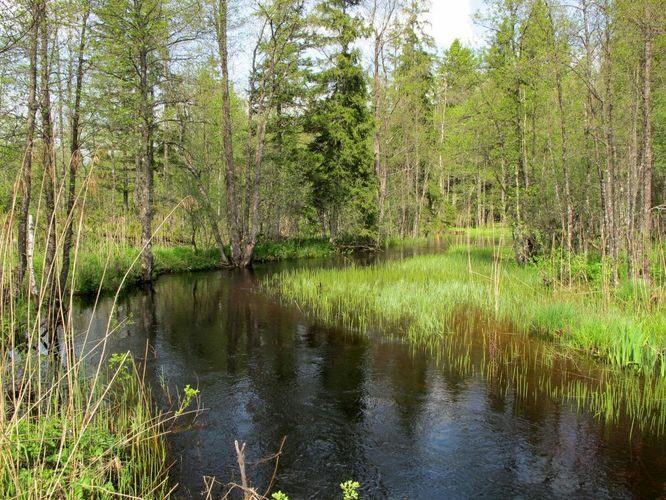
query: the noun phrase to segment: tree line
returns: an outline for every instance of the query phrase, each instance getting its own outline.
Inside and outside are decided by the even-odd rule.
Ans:
[[[106,240],[139,247],[144,281],[153,278],[152,246],[156,240],[218,246],[223,266],[249,267],[257,241],[299,237],[327,237],[341,245],[370,246],[392,239],[435,235],[454,225],[511,227],[515,258],[522,263],[555,248],[567,256],[597,254],[608,264],[613,283],[625,276],[650,281],[663,265],[655,256],[654,244],[661,241],[666,187],[666,101],[665,97],[666,3],[662,0],[488,0],[475,16],[487,43],[474,49],[456,40],[448,47],[437,47],[427,26],[428,2],[411,0],[6,0],[0,19],[0,108],[1,210],[16,239],[15,284],[19,290],[27,278],[33,218],[35,238],[43,243],[47,296],[55,300],[66,289],[74,247],[87,244],[93,251]]]

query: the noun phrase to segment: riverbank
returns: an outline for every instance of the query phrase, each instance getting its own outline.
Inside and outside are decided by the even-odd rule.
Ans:
[[[519,332],[548,337],[566,348],[578,350],[616,366],[646,373],[657,371],[666,376],[666,367],[663,362],[666,345],[666,294],[662,286],[645,293],[638,285],[626,284],[610,293],[597,283],[577,283],[567,287],[544,278],[543,268],[536,265],[521,267],[515,264],[509,248],[499,246],[480,248],[459,245],[450,248],[445,254],[425,256],[369,267],[355,267],[338,270],[303,270],[283,274],[268,284],[287,298],[309,309],[316,316],[329,322],[338,322],[357,330],[365,330],[372,326],[400,330],[414,342],[425,343],[432,342],[445,335],[453,326],[453,317],[461,311],[473,309],[503,321],[510,321]]]
[[[130,355],[115,355],[101,366],[98,373],[94,367],[87,373],[78,365],[56,369],[52,359],[23,350],[19,358],[2,356],[3,387],[8,391],[0,413],[0,434],[4,438],[0,450],[0,497],[8,498],[165,498],[172,489],[168,473],[170,466],[165,438],[166,424],[174,419],[155,409],[150,393]]]
[[[82,251],[78,257],[74,273],[73,285],[76,295],[93,295],[99,292],[105,293],[113,293],[121,287],[130,288],[141,282],[140,263],[137,258],[141,249],[131,247],[119,246],[100,252]],[[208,249],[195,251],[191,246],[158,247],[153,248],[155,276],[166,274],[221,269],[219,249]],[[327,257],[335,253],[335,248],[328,240],[314,239],[301,239],[276,242],[259,243],[255,250],[255,262],[273,262],[291,259],[318,258]]]
[[[120,288],[129,289],[141,283],[140,263],[137,257],[140,252],[139,248],[127,246],[115,246],[100,250],[81,250],[78,255],[72,283],[75,295],[90,296],[100,293],[114,293]],[[155,277],[166,274],[215,270],[221,269],[219,249],[195,249],[191,246],[155,246],[153,249]],[[287,260],[322,258],[330,257],[340,251],[333,243],[326,239],[309,238],[257,243],[255,250],[254,261],[258,263],[277,262]],[[499,238],[503,236],[511,237],[504,228],[452,228],[442,237],[461,236],[473,238]],[[430,240],[426,238],[391,239],[384,244],[385,248],[419,246],[427,244]],[[39,277],[42,268],[41,257],[36,257],[36,272]]]

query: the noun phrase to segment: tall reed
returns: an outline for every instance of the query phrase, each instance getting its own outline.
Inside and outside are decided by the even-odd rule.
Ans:
[[[14,212],[6,214],[0,235],[0,361],[0,498],[165,498],[172,490],[168,475],[169,465],[165,433],[184,410],[179,403],[177,412],[161,412],[156,408],[142,373],[129,354],[104,355],[108,339],[115,331],[110,321],[105,336],[95,345],[82,350],[81,345],[87,345],[87,332],[74,332],[71,315],[75,280],[67,290],[59,290],[60,297],[55,306],[48,300],[47,281],[58,272],[57,265],[50,269],[40,267],[36,293],[31,293],[14,282],[13,266],[17,262]],[[73,251],[72,275],[76,277],[82,237],[82,211],[67,215],[77,224],[76,245]],[[40,219],[38,199],[36,218],[38,231],[55,231],[60,253],[63,228]],[[46,317],[58,317],[57,335],[45,335]],[[85,199],[85,191],[82,187],[77,205],[81,208]],[[36,240],[38,247],[46,239],[38,235]],[[47,344],[55,338],[59,339],[59,346]],[[92,363],[93,352],[99,361]]]

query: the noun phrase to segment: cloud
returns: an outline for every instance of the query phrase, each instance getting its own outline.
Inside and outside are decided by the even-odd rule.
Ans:
[[[459,38],[464,44],[477,47],[484,42],[478,28],[474,25],[473,16],[478,7],[480,2],[477,0],[431,0],[431,6],[429,16],[430,32],[439,48],[448,48],[455,38]]]

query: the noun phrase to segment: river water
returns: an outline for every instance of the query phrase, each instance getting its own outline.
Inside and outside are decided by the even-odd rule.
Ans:
[[[389,332],[371,331],[360,334],[325,324],[262,289],[259,282],[277,272],[302,266],[345,265],[345,261],[330,260],[256,266],[253,271],[225,271],[162,276],[151,291],[138,289],[120,299],[113,314],[114,333],[110,336],[106,353],[132,351],[142,362],[159,404],[165,404],[162,385],[173,391],[188,384],[199,388],[204,411],[194,424],[170,435],[177,498],[199,498],[204,490],[203,476],[215,477],[221,484],[239,480],[233,441],[247,442],[248,479],[262,492],[271,480],[275,461],[260,462],[277,451],[283,438],[287,437],[273,486],[295,498],[341,498],[339,483],[351,479],[360,481],[362,498],[399,498],[424,499],[486,497],[496,498],[627,497],[658,497],[666,494],[666,441],[663,437],[663,407],[639,409],[640,422],[627,411],[622,394],[633,394],[633,383],[616,380],[584,361],[557,358],[549,344],[514,334],[509,325],[490,324],[469,311],[460,313],[459,327],[441,344],[414,348]],[[74,317],[78,331],[89,329],[89,345],[104,335],[113,303],[109,297],[95,306],[81,302]],[[439,250],[427,248],[391,252],[381,258],[409,258],[412,254]],[[591,405],[580,404],[581,399],[595,401]],[[641,388],[650,384],[635,382]]]

